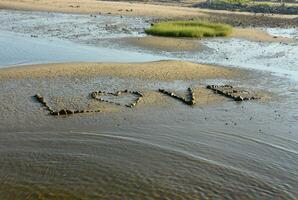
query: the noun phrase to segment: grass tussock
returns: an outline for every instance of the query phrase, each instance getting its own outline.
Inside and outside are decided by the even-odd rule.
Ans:
[[[232,33],[232,28],[230,25],[214,23],[205,22],[197,21],[171,21],[167,22],[163,22],[155,24],[149,28],[144,31],[148,34],[160,36],[181,37],[190,37],[195,38],[210,37],[227,36]]]

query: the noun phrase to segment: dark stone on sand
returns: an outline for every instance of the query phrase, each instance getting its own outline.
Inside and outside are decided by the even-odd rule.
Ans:
[[[98,93],[96,92],[92,92],[91,95],[92,98],[95,98],[96,97]]]
[[[65,109],[63,109],[59,111],[59,115],[67,115],[67,110]]]
[[[236,101],[243,101],[245,99],[241,96],[238,96],[233,99]]]
[[[47,109],[51,112],[53,112],[53,109],[51,107],[47,106]]]
[[[49,114],[56,116],[60,114],[56,111],[54,111]]]
[[[43,96],[39,95],[41,94],[37,94],[34,96],[39,102],[43,102],[44,100]]]
[[[70,110],[66,110],[67,114],[74,114],[74,111]]]

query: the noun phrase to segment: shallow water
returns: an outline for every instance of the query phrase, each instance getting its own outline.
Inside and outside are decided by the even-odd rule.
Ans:
[[[72,62],[136,62],[153,61],[165,59],[167,57],[156,55],[152,55],[144,53],[133,52],[124,50],[113,49],[105,47],[95,47],[78,44],[72,42],[54,39],[51,40],[28,37],[11,32],[4,32],[0,31],[0,68],[10,66],[19,65],[47,63]]]
[[[0,80],[0,199],[153,199],[298,199],[298,193],[298,108],[298,88],[296,80],[297,62],[297,44],[261,43],[238,40],[226,40],[218,39],[203,41],[210,48],[206,51],[193,54],[178,52],[169,54],[162,52],[151,52],[141,49],[132,50],[132,47],[111,48],[95,47],[109,42],[100,43],[101,36],[91,35],[74,40],[68,30],[73,30],[71,26],[54,34],[45,32],[44,24],[50,24],[51,30],[70,23],[77,23],[78,33],[87,33],[88,24],[99,19],[85,15],[73,15],[0,11],[0,21],[10,20],[0,28],[0,62],[2,66],[21,64],[76,61],[115,61],[122,62],[145,61],[174,58],[239,67],[258,69],[276,73],[282,76],[273,76],[256,70],[243,79],[227,80],[177,81],[167,82],[105,77],[89,78],[71,78],[57,77],[52,80],[40,79]],[[116,91],[125,89],[147,91],[156,91],[159,87],[171,90],[185,91],[187,87],[203,87],[207,84],[231,84],[255,90],[263,90],[272,93],[271,99],[266,102],[255,101],[238,103],[225,99],[219,104],[190,107],[171,99],[167,105],[143,106],[132,109],[116,107],[118,112],[76,115],[69,117],[51,117],[31,97],[38,92],[45,95],[51,104],[57,103],[61,106],[100,106],[88,98],[90,92],[96,90]],[[116,17],[104,17],[104,21],[115,20]],[[29,36],[38,33],[38,38]],[[117,37],[123,33],[115,31]],[[141,21],[141,28],[147,22]],[[86,46],[94,41],[93,46]],[[289,74],[288,78],[281,74]]]

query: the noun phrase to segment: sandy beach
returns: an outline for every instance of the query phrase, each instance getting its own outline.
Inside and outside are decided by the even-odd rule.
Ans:
[[[152,1],[145,3],[84,0],[43,1],[23,0],[10,1],[0,0],[0,101],[0,199],[10,200],[27,199],[33,200],[76,199],[129,199],[191,199],[277,199],[294,200],[298,198],[298,145],[297,84],[298,78],[297,59],[298,41],[297,16],[285,15],[267,15],[198,9],[191,7],[193,1],[185,1],[177,3]],[[227,37],[192,39],[148,36],[143,32],[150,24],[165,19],[189,19],[195,18],[228,23],[236,26],[231,36]],[[226,95],[212,90],[207,85],[232,87]],[[251,96],[251,100],[235,101],[231,96],[237,94]],[[54,116],[52,111],[84,111]]]
[[[227,78],[241,74],[240,70],[221,68],[215,66],[198,64],[188,62],[170,61],[158,61],[160,62],[126,64],[120,63],[104,63],[100,64],[94,63],[73,63],[59,64],[37,65],[2,69],[0,73],[0,77],[2,80],[7,79],[28,78],[32,78],[36,77],[41,78],[53,78],[61,76],[71,77],[74,76],[78,77],[101,76],[115,76],[121,78],[138,78],[148,80],[159,80],[163,81],[168,80],[189,80],[214,78]]]
[[[58,110],[69,108],[81,110],[87,108],[87,110],[100,110],[103,112],[114,112],[123,110],[123,106],[117,106],[103,102],[94,101],[90,100],[90,94],[94,91],[100,90],[102,84],[114,89],[109,89],[105,92],[114,92],[123,90],[136,91],[140,91],[144,94],[144,98],[138,106],[152,107],[157,106],[166,106],[171,104],[171,99],[163,98],[161,93],[157,91],[165,86],[164,84],[173,82],[174,87],[177,80],[194,86],[196,100],[196,104],[200,105],[218,103],[225,98],[218,96],[209,97],[213,92],[208,90],[203,86],[198,86],[201,81],[208,79],[227,79],[244,77],[248,72],[244,70],[238,70],[209,65],[204,65],[187,62],[177,61],[160,61],[154,62],[125,64],[121,63],[76,63],[50,64],[27,66],[5,68],[0,71],[0,78],[5,90],[11,87],[3,85],[20,83],[24,84],[26,89],[21,86],[17,86],[17,91],[12,91],[3,96],[1,108],[3,117],[1,122],[5,131],[10,123],[13,126],[20,123],[25,126],[22,122],[15,121],[14,116],[16,114],[21,118],[31,121],[32,113],[39,112],[38,118],[42,118],[47,116],[46,111],[32,108],[38,106],[38,102],[34,101],[34,92],[43,94],[47,98],[49,97],[51,106]],[[112,102],[129,102],[133,100],[133,95],[124,95],[124,99],[120,96],[117,101],[117,97],[112,98]],[[183,88],[177,85],[179,94],[183,96],[188,87]],[[66,88],[68,84],[83,85],[80,87],[74,87]],[[22,96],[28,96],[22,101],[17,101]],[[45,122],[35,119],[33,121],[43,124]],[[60,91],[55,90],[62,86],[64,89]],[[94,87],[98,81],[99,88]],[[63,96],[52,96],[56,93]],[[6,103],[14,99],[14,103]],[[29,91],[27,86],[32,88]],[[107,83],[103,82],[107,79]],[[50,88],[46,86],[50,84]]]

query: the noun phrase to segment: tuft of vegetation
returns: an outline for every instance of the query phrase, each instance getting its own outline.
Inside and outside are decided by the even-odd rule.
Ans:
[[[170,21],[166,22],[163,22],[152,25],[152,26],[144,31],[148,34],[160,36],[181,37],[188,37],[197,38],[208,37],[227,36],[232,33],[232,27],[229,25],[223,24],[213,23],[198,21]]]

